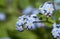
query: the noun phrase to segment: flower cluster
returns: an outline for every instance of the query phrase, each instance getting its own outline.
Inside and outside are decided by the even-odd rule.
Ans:
[[[31,30],[35,30],[37,26],[37,28],[44,26],[44,23],[35,23],[35,21],[41,21],[37,18],[36,14],[31,14],[33,15],[24,15],[19,17],[17,22],[16,23],[16,30],[21,31],[25,30],[23,29]]]
[[[46,2],[40,7],[38,8],[40,9],[34,8],[31,6],[26,7],[22,12],[24,14],[21,16],[19,16],[18,21],[16,23],[16,30],[21,31],[25,30],[23,29],[31,30],[35,30],[37,28],[44,27],[46,25],[43,23],[39,21],[43,21],[41,20],[37,17],[37,13],[38,15],[39,13],[43,15],[46,15],[46,20],[49,16],[50,18],[53,13],[54,9],[54,8],[53,4],[50,2]],[[60,38],[60,24],[53,23],[53,27],[52,32],[51,32],[54,38]],[[60,17],[59,20],[60,22]],[[54,19],[55,21],[55,18]]]
[[[25,30],[23,29],[31,30],[35,30],[36,28],[40,28],[45,26],[45,24],[39,21],[43,21],[41,20],[37,17],[37,14],[41,13],[42,14],[46,15],[46,17],[50,17],[52,14],[54,10],[53,4],[50,2],[46,2],[40,7],[38,8],[40,9],[34,8],[31,6],[26,7],[23,11],[22,10],[23,15],[19,17],[17,22],[16,23],[16,30],[21,31]],[[57,26],[54,24],[53,23],[53,27],[54,27],[52,31],[52,35],[56,38],[57,37],[59,37],[59,33],[60,33],[59,31],[60,27],[59,29],[55,27]]]
[[[53,25],[52,34],[54,38],[60,38],[60,24],[58,24],[54,23]]]

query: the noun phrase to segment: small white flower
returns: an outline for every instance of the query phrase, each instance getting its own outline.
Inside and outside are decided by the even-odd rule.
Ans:
[[[16,23],[16,30],[23,31],[24,30],[23,27],[25,26],[23,26],[27,20],[27,16],[25,15],[19,17],[17,22]]]
[[[18,21],[16,23],[16,30],[21,31],[23,31],[23,27],[22,27],[24,23],[23,20],[23,19],[21,15],[18,19]]]
[[[41,14],[44,14],[45,12],[43,8],[39,8]]]
[[[19,22],[19,20],[22,21],[23,25],[28,19],[28,16],[24,15],[23,15],[19,17],[18,20]]]
[[[23,21],[20,20],[16,22],[16,26],[19,26],[23,24]]]
[[[27,21],[27,23],[25,25],[28,30],[34,30],[35,28],[35,26],[33,22],[29,21]]]
[[[57,28],[53,28],[52,32],[52,36],[53,34],[54,38],[58,38],[60,36],[58,32],[58,29]]]
[[[16,30],[21,31],[23,31],[24,30],[22,26],[18,27],[20,26],[16,26]]]
[[[52,34],[54,37],[55,38],[59,38],[60,36],[60,25],[55,23],[53,25]]]
[[[53,4],[48,2],[46,2],[44,6],[44,8],[47,12],[48,13],[52,13],[54,11]]]
[[[46,13],[47,16],[48,12],[50,16],[52,14],[54,10],[53,5],[51,2],[45,2],[43,6],[40,8],[39,8],[41,13],[44,14]]]
[[[25,25],[27,29],[33,29],[34,31],[35,27],[35,24],[32,22],[36,21],[34,17],[35,16],[37,15],[32,15],[30,16],[29,16],[27,21]]]
[[[16,22],[16,30],[23,31],[23,26],[22,28],[23,25],[22,20],[21,22],[20,20]]]

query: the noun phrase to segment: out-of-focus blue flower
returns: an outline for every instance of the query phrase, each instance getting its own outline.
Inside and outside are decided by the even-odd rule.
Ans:
[[[56,28],[56,23],[53,23],[53,28]]]
[[[5,21],[6,19],[6,15],[4,13],[0,13],[0,21]]]
[[[31,6],[27,6],[23,11],[22,13],[25,15],[31,14],[31,12],[33,9],[33,7]]]
[[[60,10],[60,0],[54,0],[55,9],[58,10]]]
[[[60,22],[60,17],[58,19]]]
[[[36,27],[39,28],[46,26],[43,24],[45,23],[36,23]]]
[[[38,14],[39,12],[39,10],[35,8],[34,8],[31,13],[34,14]]]
[[[55,26],[59,29],[60,28],[60,24],[58,24]]]

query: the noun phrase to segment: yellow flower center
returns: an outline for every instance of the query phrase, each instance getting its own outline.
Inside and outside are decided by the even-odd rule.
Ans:
[[[58,32],[54,32],[54,35],[58,34],[56,33]]]
[[[50,8],[47,9],[50,10]]]
[[[30,26],[30,22],[29,21],[28,26]]]

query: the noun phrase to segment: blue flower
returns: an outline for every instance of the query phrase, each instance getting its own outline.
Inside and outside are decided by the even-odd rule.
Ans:
[[[32,14],[31,16],[31,20],[34,22],[35,21],[42,21],[40,20],[39,19],[36,14]],[[36,27],[39,28],[44,26],[44,23],[40,23],[42,22],[38,23],[34,23]]]
[[[25,29],[23,27],[25,26],[23,26],[27,20],[26,17],[28,16],[25,15],[20,16],[18,17],[18,21],[16,23],[16,30],[23,31]]]
[[[39,8],[39,10],[41,14],[45,14],[45,12],[43,8]]]
[[[54,0],[55,9],[58,10],[60,10],[60,0]]]
[[[28,16],[24,15],[18,17],[18,21],[16,23],[16,30],[23,31],[25,29],[22,27],[26,27],[22,25],[24,25],[24,23],[25,25],[28,20]]]
[[[52,32],[52,36],[53,34],[54,38],[58,38],[56,37],[60,36],[59,34],[59,30],[57,28],[53,28]]]
[[[53,4],[49,2],[45,2],[43,6],[41,7],[39,7],[40,12],[43,14],[47,15],[47,14],[50,15],[53,13],[54,9]],[[49,13],[50,14],[48,14],[48,13]]]
[[[19,31],[23,31],[24,30],[22,26],[18,27],[20,26],[16,26],[16,30]]]
[[[44,23],[37,23],[35,24],[37,28],[40,28],[45,26]]]
[[[32,21],[36,21],[37,19],[37,14],[32,14],[30,17],[30,18]]]
[[[53,28],[56,28],[56,23],[54,21],[53,26]]]
[[[31,14],[31,12],[33,9],[33,7],[31,6],[27,6],[23,11],[22,13],[25,15]]]
[[[28,30],[34,30],[36,28],[34,23],[32,23],[36,20],[34,19],[36,18],[32,17],[36,15],[30,15],[32,16],[28,16],[27,19],[28,19],[25,25]]]
[[[39,10],[35,8],[34,8],[31,13],[34,14],[38,14],[39,12]]]
[[[28,31],[29,30],[35,30],[36,27],[35,27],[34,23],[30,20],[28,21],[27,22],[25,25]]]
[[[22,20],[21,22],[20,20],[16,22],[16,30],[21,31],[23,31],[23,25]]]
[[[18,20],[22,21],[23,25],[28,19],[26,18],[29,16],[23,15],[19,17]]]
[[[5,14],[0,12],[0,21],[5,21],[6,19],[6,15]]]
[[[60,36],[60,24],[58,24],[54,23],[53,25],[52,34],[54,37],[55,38],[59,38]]]

